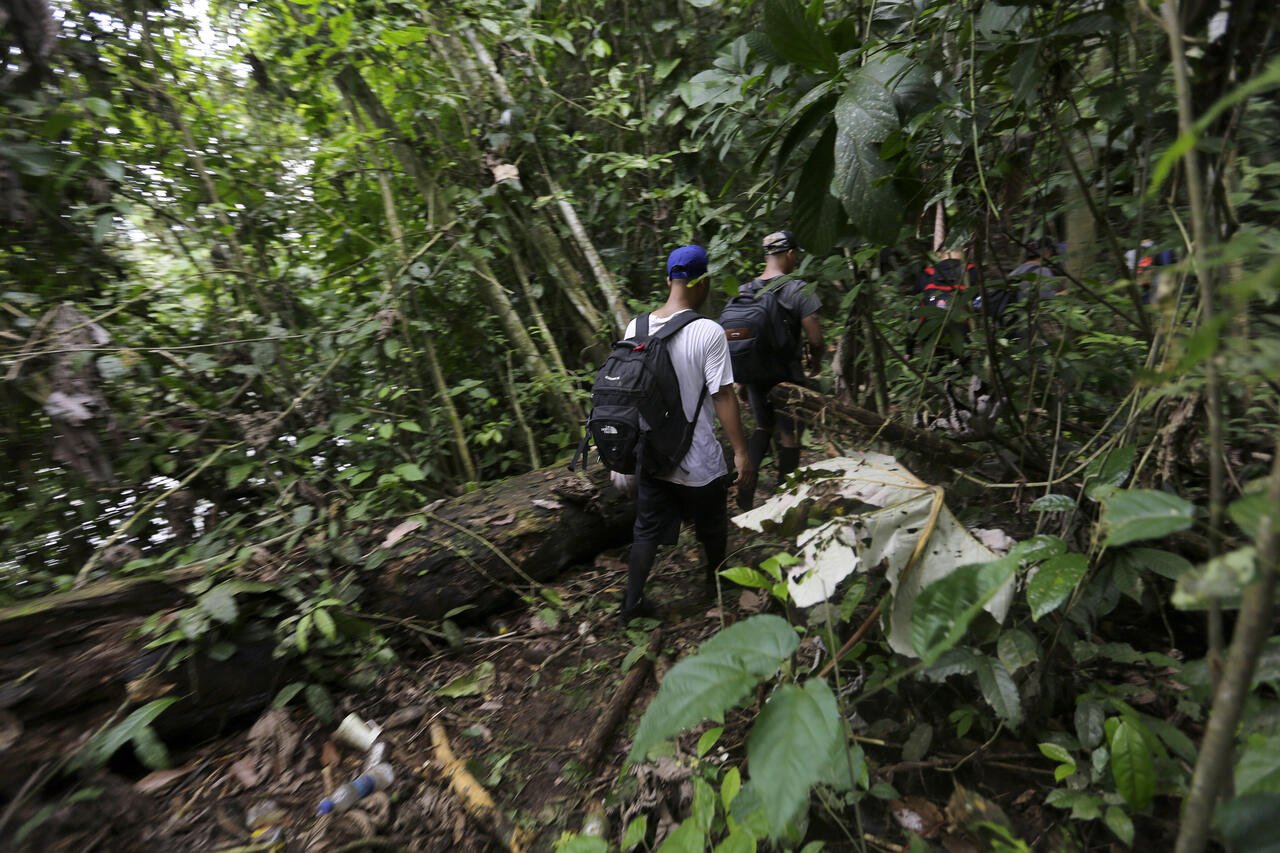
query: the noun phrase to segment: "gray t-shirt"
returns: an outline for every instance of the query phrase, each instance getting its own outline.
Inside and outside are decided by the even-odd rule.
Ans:
[[[714,406],[710,396],[734,382],[724,329],[712,319],[700,318],[689,323],[668,341],[668,350],[679,382],[686,419],[695,422],[691,446],[679,466],[661,479],[687,486],[705,485],[728,473],[723,451],[715,434],[714,423]],[[649,316],[649,331],[655,333],[681,311],[666,317]],[[627,327],[625,338],[634,335],[637,322],[633,319]],[[701,408],[694,414],[703,386],[707,389]]]
[[[796,325],[794,329],[796,349],[790,356],[787,362],[788,371],[795,382],[804,378],[804,369],[800,362],[803,343],[805,336],[799,324],[802,319],[818,312],[823,306],[813,286],[801,279],[791,279],[775,287],[779,304],[792,314],[792,320]],[[738,293],[745,295],[754,294],[768,287],[777,277],[768,279],[755,279],[742,285]]]
[[[776,288],[779,303],[789,310],[798,321],[819,311],[822,305],[820,298],[816,294],[816,289],[802,279],[793,279],[783,283]],[[774,279],[755,279],[742,285],[739,292],[743,294],[749,294],[768,287]]]

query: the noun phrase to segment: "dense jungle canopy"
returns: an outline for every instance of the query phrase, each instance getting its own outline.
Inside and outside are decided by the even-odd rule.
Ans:
[[[603,619],[617,596],[574,604],[552,573],[626,542],[626,523],[595,497],[538,534],[558,545],[519,556],[488,539],[532,530],[520,511],[572,502],[538,488],[540,471],[564,466],[582,432],[593,372],[630,317],[665,299],[663,258],[690,241],[708,249],[714,294],[706,314],[760,271],[760,238],[790,228],[806,251],[799,275],[816,288],[831,356],[814,389],[792,401],[814,422],[805,461],[873,449],[895,453],[947,491],[962,523],[1002,528],[1019,544],[985,567],[962,567],[915,598],[914,656],[894,655],[876,621],[894,593],[872,575],[809,611],[790,602],[784,573],[805,519],[744,553],[722,588],[721,621],[736,583],[786,615],[805,639],[767,613],[742,620],[732,666],[711,638],[696,659],[736,679],[689,686],[701,698],[679,714],[659,694],[646,718],[649,745],[692,731],[675,755],[703,757],[724,728],[727,758],[683,768],[664,823],[619,782],[607,799],[616,830],[605,839],[574,835],[581,810],[517,814],[517,822],[549,847],[930,849],[939,828],[919,800],[946,799],[964,774],[1007,739],[1023,750],[1003,763],[1040,765],[1034,783],[985,781],[988,797],[946,808],[948,849],[1276,848],[1266,822],[1280,802],[1280,638],[1272,636],[1280,504],[1280,56],[1275,5],[1261,0],[0,0],[0,644],[36,636],[23,619],[107,589],[133,620],[96,644],[129,649],[162,671],[251,649],[290,671],[263,679],[264,698],[225,712],[217,727],[237,732],[272,700],[325,720],[385,674],[439,648],[461,650],[486,593],[382,586],[403,537],[431,529],[423,553],[453,535],[488,542],[466,559],[492,558],[544,624]],[[48,760],[13,764],[0,833],[88,842],[68,815],[84,785],[113,760],[116,773],[158,768],[211,733],[158,740],[170,698],[134,687],[55,742],[38,738],[42,662],[12,656],[0,686],[0,751],[18,741]],[[950,306],[921,306],[923,274],[950,252],[969,266]],[[483,849],[502,829],[473,829],[431,849]],[[90,635],[90,617],[73,608],[39,629]],[[1017,586],[1003,626],[981,613],[1000,587]],[[947,791],[885,768],[944,766]],[[641,632],[621,671],[656,657],[661,644]],[[799,660],[815,643],[839,664],[818,671]],[[431,838],[387,830],[382,841],[420,850]]]

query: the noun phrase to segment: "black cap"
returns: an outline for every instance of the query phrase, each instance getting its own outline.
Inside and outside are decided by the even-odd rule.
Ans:
[[[763,246],[765,255],[780,254],[794,249],[798,251],[799,247],[792,232],[788,230],[783,230],[772,233],[763,239]]]

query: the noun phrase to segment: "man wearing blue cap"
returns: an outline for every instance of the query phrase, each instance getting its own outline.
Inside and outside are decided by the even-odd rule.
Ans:
[[[712,319],[696,318],[668,340],[669,354],[679,383],[686,419],[694,425],[691,443],[683,459],[674,469],[660,477],[638,472],[636,489],[637,511],[629,562],[627,585],[621,612],[623,621],[650,611],[642,592],[660,545],[675,543],[683,520],[692,521],[697,538],[705,550],[707,582],[711,583],[726,554],[728,525],[726,504],[730,478],[721,446],[716,437],[713,420],[718,418],[732,446],[738,485],[751,470],[734,387],[733,372],[723,328]],[[649,334],[654,334],[676,315],[702,307],[708,297],[707,254],[700,246],[688,245],[673,250],[667,260],[668,299],[648,316]],[[633,337],[638,322],[633,318],[626,331],[626,337]]]

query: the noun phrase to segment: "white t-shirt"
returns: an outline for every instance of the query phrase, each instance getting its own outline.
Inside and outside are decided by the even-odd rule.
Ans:
[[[723,451],[714,431],[714,407],[711,396],[722,388],[733,384],[732,366],[723,328],[713,320],[701,318],[688,324],[666,343],[679,382],[685,417],[693,422],[695,409],[704,384],[707,391],[697,415],[690,447],[681,463],[662,479],[686,486],[703,486],[728,473]],[[649,332],[653,335],[681,311],[666,317],[649,316]],[[627,327],[625,338],[635,334],[636,322],[634,318]]]

